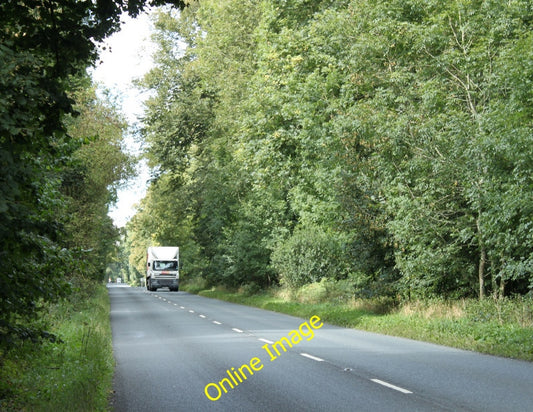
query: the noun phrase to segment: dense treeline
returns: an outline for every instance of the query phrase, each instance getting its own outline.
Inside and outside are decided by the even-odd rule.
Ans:
[[[145,7],[146,0],[117,1],[109,0],[88,1],[50,0],[7,0],[0,3],[0,255],[2,266],[0,273],[0,356],[19,338],[39,339],[47,334],[37,312],[47,303],[66,295],[78,279],[102,280],[106,263],[113,252],[118,234],[107,214],[108,205],[115,197],[118,183],[131,173],[131,160],[121,152],[121,139],[126,126],[118,114],[113,103],[98,97],[88,78],[85,70],[95,62],[98,52],[98,42],[119,28],[121,13],[126,11],[135,16]],[[172,3],[183,6],[183,2],[153,0],[150,4]]]
[[[447,297],[524,294],[533,288],[533,11],[530,0],[501,1],[497,0],[380,0],[268,1],[206,0],[195,4],[180,14],[160,13],[156,20],[157,66],[142,80],[142,86],[155,92],[147,104],[144,133],[155,178],[129,227],[130,262],[141,271],[145,247],[151,242],[182,245],[185,274],[202,277],[211,284],[268,286],[280,282],[293,288],[325,278],[349,280],[358,296]]]

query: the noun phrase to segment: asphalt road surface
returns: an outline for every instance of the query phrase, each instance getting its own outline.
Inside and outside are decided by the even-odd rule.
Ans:
[[[170,292],[165,289],[154,292],[118,285],[109,287],[114,354],[116,361],[113,407],[115,411],[370,411],[533,411],[533,363],[500,358],[409,340],[331,326],[313,319],[315,330],[309,320],[200,297],[182,292]]]

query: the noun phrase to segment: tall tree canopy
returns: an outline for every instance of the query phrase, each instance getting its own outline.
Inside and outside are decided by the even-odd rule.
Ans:
[[[171,225],[187,227],[187,239],[196,245],[188,263],[209,282],[237,286],[252,282],[261,286],[277,282],[297,286],[325,278],[352,280],[355,294],[392,294],[405,297],[525,294],[533,288],[533,152],[531,83],[533,79],[533,8],[529,0],[506,2],[494,0],[380,0],[266,1],[204,0],[178,16],[161,13],[157,19],[157,67],[145,78],[143,86],[155,92],[147,105],[145,134],[149,157],[158,172],[150,191],[151,199],[178,198],[180,211]],[[164,217],[169,204],[147,200],[129,230],[133,238],[145,230],[157,239],[178,243],[184,240],[183,233],[151,226],[153,215]],[[187,44],[185,51],[176,53],[179,40]]]
[[[91,197],[89,209],[96,207],[96,202],[111,200],[100,193],[90,192],[104,190],[125,175],[121,170],[110,170],[110,162],[119,161],[115,168],[122,168],[124,159],[120,157],[117,134],[121,134],[122,126],[113,125],[117,117],[98,117],[102,130],[81,130],[81,122],[89,122],[88,101],[79,94],[87,86],[74,79],[83,77],[88,66],[93,65],[98,53],[98,42],[119,28],[121,13],[126,12],[135,17],[146,6],[170,3],[183,7],[184,1],[141,0],[121,1],[108,0],[86,1],[54,0],[8,0],[0,2],[0,256],[2,263],[0,274],[0,344],[10,343],[13,337],[38,337],[39,332],[28,326],[27,320],[32,318],[40,301],[55,300],[66,291],[65,284],[73,272],[82,272],[80,261],[75,259],[70,246],[93,248],[67,230],[81,224],[81,218],[96,223],[95,217],[81,214],[83,196]],[[66,115],[76,115],[75,100],[79,102],[78,110],[82,115],[76,126],[67,121]],[[104,158],[108,161],[100,171],[108,176],[97,176],[95,160]],[[108,151],[95,156],[88,154],[92,149]],[[80,180],[73,184],[76,173]],[[81,196],[67,199],[72,194]],[[76,212],[68,216],[68,210]]]

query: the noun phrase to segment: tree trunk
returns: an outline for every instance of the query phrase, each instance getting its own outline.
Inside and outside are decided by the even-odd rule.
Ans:
[[[484,247],[482,246],[481,248],[481,252],[478,269],[479,289],[479,298],[480,300],[484,299],[485,295],[484,290],[485,264],[486,266],[486,252]]]
[[[480,257],[478,269],[479,291],[479,299],[482,300],[485,296],[484,286],[485,270],[487,256],[485,247],[482,239],[480,223],[479,218],[479,214],[476,220],[476,224],[478,235],[480,251]]]
[[[504,298],[505,290],[505,281],[502,276],[501,280],[500,278],[499,293],[499,299],[503,299]]]

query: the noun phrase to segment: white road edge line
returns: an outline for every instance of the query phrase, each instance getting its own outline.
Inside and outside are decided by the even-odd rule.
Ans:
[[[235,328],[232,328],[232,330],[238,333],[243,333],[243,331],[239,329]]]
[[[221,323],[217,321],[213,321],[214,324],[221,325]]]
[[[273,344],[275,343],[271,341],[263,338],[258,338],[258,340],[268,344]]]
[[[320,358],[319,358],[309,354],[305,353],[300,353],[300,355],[316,361],[321,362],[325,360]]]
[[[372,381],[383,386],[390,388],[403,393],[406,394],[410,394],[414,393],[408,390],[391,384],[378,379],[371,379],[371,381]]]

